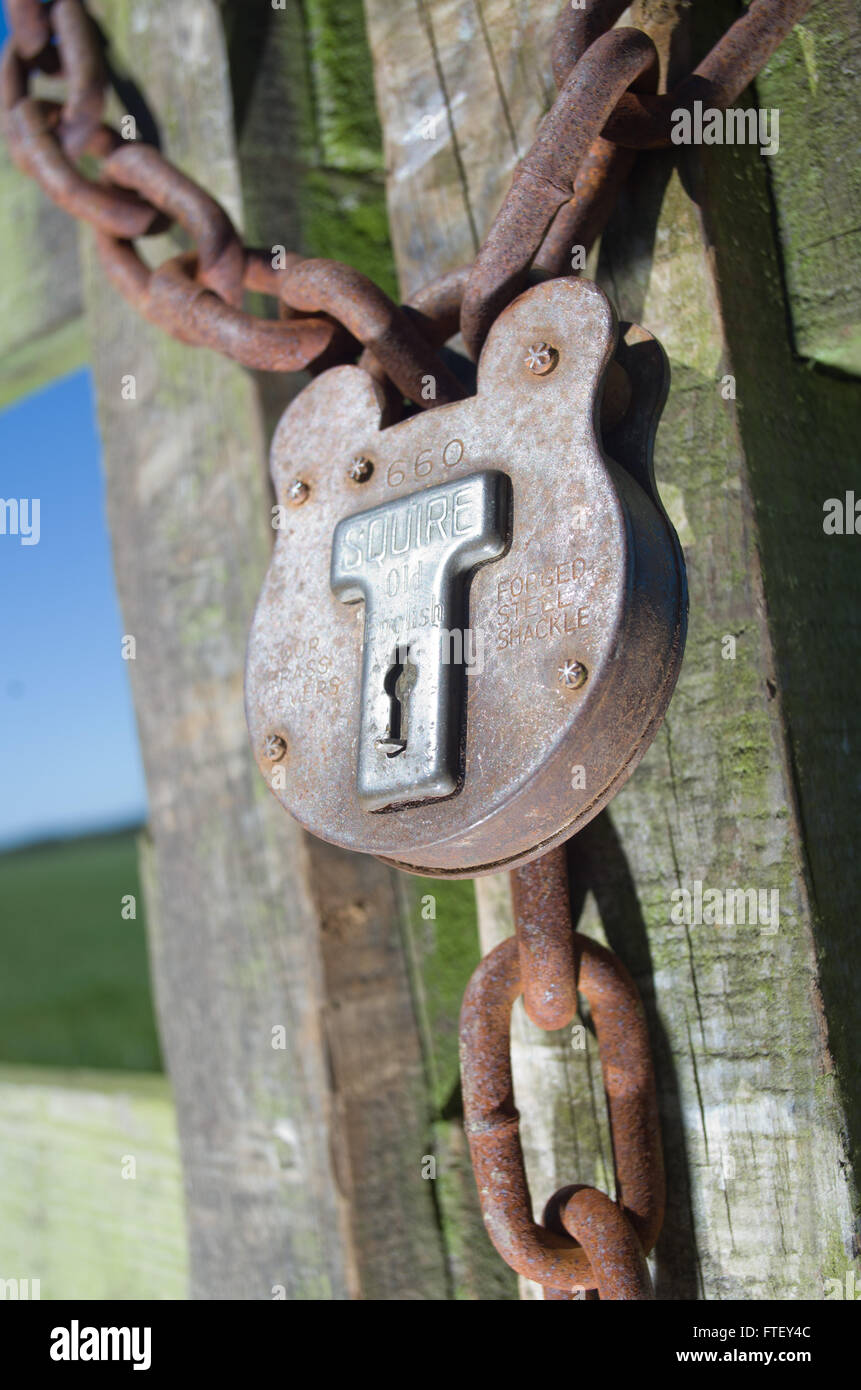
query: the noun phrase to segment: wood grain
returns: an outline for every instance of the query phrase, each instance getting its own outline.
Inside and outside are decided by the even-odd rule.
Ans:
[[[254,380],[211,352],[185,349],[141,321],[104,282],[84,233],[85,287],[107,483],[108,510],[125,628],[138,640],[132,678],[150,801],[150,948],[165,1053],[176,1097],[188,1213],[192,1296],[207,1298],[345,1298],[358,1289],[349,1219],[328,1142],[334,1105],[323,1018],[319,917],[309,888],[310,872],[303,835],[280,812],[253,766],[241,707],[245,635],[271,542],[262,414]],[[107,0],[97,7],[117,58],[134,73],[173,160],[207,185],[241,223],[241,202],[227,59],[218,7],[205,0],[182,6]],[[122,399],[120,377],[136,376],[136,400]]]
[[[0,1215],[2,1219],[2,1278],[38,1280],[40,1300],[182,1299],[187,1296],[187,1254],[183,1228],[183,1191],[175,1119],[169,1084],[165,1077],[101,1071],[75,1071],[17,1066],[0,1068]]]
[[[0,139],[0,257],[3,269],[0,279],[0,408],[83,364],[86,358],[86,338],[82,315],[76,229],[70,218],[51,203],[34,182],[17,169],[12,162],[4,140]]]
[[[241,709],[245,635],[271,546],[266,435],[300,380],[250,375],[209,353],[186,350],[140,322],[104,285],[85,237],[86,291],[107,472],[109,509],[124,622],[138,640],[134,690],[151,801],[147,873],[153,969],[168,1064],[175,1086],[188,1199],[192,1290],[195,1297],[291,1298],[439,1299],[450,1295],[458,1219],[441,1220],[433,1182],[422,1173],[423,1157],[435,1154],[436,1112],[428,1094],[426,1042],[416,1016],[398,876],[377,864],[308,840],[282,814],[253,766]],[[363,58],[353,25],[339,31],[325,4],[316,5],[309,31],[299,4],[274,12],[269,5],[167,7],[106,0],[101,10],[117,64],[136,72],[140,101],[159,116],[166,153],[220,198],[250,241],[343,255],[380,280],[382,189],[368,153],[375,120],[353,133],[341,107],[356,94],[333,79],[347,41],[358,69]],[[137,400],[124,402],[117,385],[126,372],[136,375]],[[188,55],[181,71],[168,60],[173,49]]]
[[[755,82],[758,105],[779,113],[780,146],[767,163],[779,226],[783,270],[796,352],[843,371],[861,375],[861,285],[857,269],[861,260],[861,164],[858,147],[861,122],[856,75],[861,57],[861,16],[853,0],[819,0]]]

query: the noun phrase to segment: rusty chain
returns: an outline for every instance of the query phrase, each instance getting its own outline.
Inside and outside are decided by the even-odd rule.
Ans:
[[[94,227],[98,252],[109,280],[146,318],[187,343],[215,348],[249,368],[292,372],[314,363],[347,360],[364,344],[402,394],[423,405],[421,384],[430,374],[435,380],[435,404],[460,398],[464,390],[419,329],[419,317],[399,307],[363,274],[335,261],[288,255],[276,270],[271,253],[245,247],[223,207],[151,145],[125,139],[102,121],[106,82],[100,35],[80,0],[55,0],[46,7],[37,0],[10,0],[11,33],[0,62],[0,106],[6,138],[15,163],[36,180],[55,203]],[[176,256],[151,271],[135,249],[135,240],[175,224],[185,231],[196,249],[192,254]],[[37,70],[66,78],[66,104],[36,99],[29,91],[30,74]],[[242,309],[243,291],[253,290],[276,297],[283,316],[276,320],[259,318]],[[75,162],[84,154],[99,160],[98,179],[86,178]]]
[[[484,957],[469,983],[462,1007],[460,1037],[465,1127],[485,1222],[496,1249],[516,1272],[543,1285],[557,1301],[596,1292],[604,1299],[648,1299],[653,1296],[645,1258],[659,1236],[664,1210],[664,1174],[655,1082],[644,1012],[634,983],[617,955],[572,929],[564,846],[511,873],[517,932]],[[582,1186],[562,1189],[549,1200],[542,1225],[534,1223],[519,1136],[519,1116],[514,1104],[509,1047],[510,1016],[514,1000],[523,992],[528,1015],[543,1029],[564,1027],[576,1016],[578,990],[589,1001],[607,1097],[619,1203],[599,1191]]]
[[[364,275],[336,262],[290,254],[276,270],[269,252],[244,247],[225,209],[153,146],[126,140],[102,120],[107,83],[101,37],[80,0],[7,0],[11,32],[0,63],[0,111],[12,157],[57,204],[94,227],[99,254],[111,283],[148,319],[187,343],[212,347],[248,367],[282,372],[351,359],[360,343],[367,351],[362,363],[421,406],[459,399],[464,390],[437,353],[459,314],[466,347],[475,358],[493,318],[522,288],[531,266],[558,275],[574,242],[589,246],[602,229],[637,149],[668,144],[670,111],[698,99],[723,107],[741,91],[808,6],[811,0],[756,0],[693,73],[671,94],[656,95],[657,56],[650,38],[635,28],[607,32],[626,6],[619,0],[594,0],[583,9],[565,6],[556,29],[552,64],[559,92],[471,270],[424,291],[419,305],[398,307]],[[165,230],[174,222],[185,230],[196,249],[150,270],[133,245],[137,238]],[[38,100],[29,91],[33,71],[64,77],[66,102]],[[242,309],[246,289],[273,296],[279,303],[279,319],[262,319]],[[83,154],[99,160],[99,178],[87,178],[76,165]],[[431,375],[437,384],[433,403],[422,396],[422,382]]]
[[[706,57],[672,92],[658,93],[658,56],[653,42],[641,29],[614,29],[627,0],[590,0],[581,8],[566,3],[555,30],[552,61],[558,96],[523,161],[473,266],[444,275],[400,307],[362,274],[341,263],[288,253],[276,269],[270,252],[245,246],[223,207],[151,145],[125,139],[102,120],[107,84],[101,37],[80,0],[7,0],[11,34],[0,60],[0,114],[13,160],[60,206],[92,226],[106,276],[144,317],[186,343],[214,348],[247,367],[273,371],[311,370],[356,358],[388,390],[394,411],[398,394],[421,406],[459,399],[465,390],[437,353],[459,328],[474,359],[498,313],[527,285],[529,273],[567,274],[572,245],[589,249],[605,225],[638,151],[670,144],[671,115],[695,102],[724,109],[744,90],[813,0],[755,0]],[[653,1298],[645,1257],[655,1244],[663,1218],[664,1178],[655,1083],[643,1010],[633,981],[616,955],[572,929],[564,846],[511,873],[516,933],[484,957],[467,988],[460,1020],[465,1123],[485,1222],[496,1249],[513,1269],[543,1285],[546,1297]],[[528,1016],[542,1029],[565,1028],[577,1014],[579,990],[590,1004],[608,1102],[618,1200],[587,1186],[564,1187],[547,1203],[541,1225],[533,1220],[514,1104],[509,1049],[510,1008],[522,991]],[[194,249],[150,269],[133,243],[176,224],[187,234]],[[65,79],[65,102],[37,99],[29,91],[34,71]],[[242,308],[246,290],[274,297],[279,318],[259,318]],[[98,177],[88,178],[77,166],[83,155],[98,163]],[[431,375],[437,386],[433,402],[424,398],[421,385]]]

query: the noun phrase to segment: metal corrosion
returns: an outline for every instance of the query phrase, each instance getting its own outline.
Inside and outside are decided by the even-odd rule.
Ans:
[[[572,245],[591,246],[606,222],[638,149],[669,145],[673,113],[694,103],[725,109],[742,92],[813,0],[756,0],[672,93],[658,93],[658,59],[653,41],[639,29],[613,29],[626,0],[595,0],[562,10],[552,47],[557,96],[473,266],[442,277],[401,307],[364,277],[340,263],[288,254],[276,265],[269,252],[246,247],[222,206],[151,146],[126,142],[102,120],[107,77],[100,34],[79,0],[7,0],[11,33],[0,62],[0,114],[12,157],[58,205],[91,225],[110,281],[144,316],[186,343],[214,348],[248,367],[284,371],[361,359],[317,380],[286,414],[273,443],[273,479],[292,519],[279,538],[252,632],[247,689],[249,725],[263,774],[284,765],[283,802],[316,833],[423,872],[465,875],[511,865],[517,935],[488,954],[470,980],[460,1020],[465,1122],[485,1221],[497,1250],[518,1273],[543,1284],[546,1298],[648,1299],[653,1296],[645,1258],[662,1226],[664,1181],[655,1084],[643,1011],[633,980],[613,953],[572,930],[564,840],[606,803],[642,755],[661,721],[680,663],[687,617],[682,552],[655,488],[650,449],[666,388],[666,365],[659,345],[634,324],[617,337],[612,312],[598,289],[562,279],[515,299],[534,276],[568,273]],[[365,636],[330,588],[331,517],[359,511],[346,501],[360,490],[366,518],[420,516],[423,496],[447,507],[504,460],[518,526],[505,538],[502,515],[485,547],[506,569],[494,581],[478,570],[469,592],[470,618],[493,637],[481,683],[417,719],[434,802],[415,804],[392,767],[368,781],[364,800],[397,814],[368,814],[355,794],[355,672]],[[578,989],[590,1004],[608,1103],[619,1201],[591,1187],[563,1187],[534,1222],[523,1161],[508,1052],[511,1006],[522,989],[529,1017],[542,1028],[564,1027],[576,1016]],[[501,594],[538,573],[560,576],[560,558],[577,552],[583,565],[577,602],[593,620],[575,624],[564,657],[538,643],[518,651],[518,686],[511,688]],[[373,696],[390,722],[377,742],[389,759],[407,753],[409,724],[392,725],[398,701],[406,718],[408,653]],[[472,399],[437,354],[459,327],[474,359],[484,347],[480,393]],[[194,248],[150,270],[133,242],[177,223]],[[562,453],[568,460],[566,501],[590,512],[590,532],[573,538],[557,472],[545,465]],[[64,104],[31,95],[30,78],[38,71],[65,79]],[[573,748],[588,750],[589,792],[574,791],[570,770]],[[274,297],[279,317],[259,318],[243,308],[246,291]],[[404,396],[419,406],[447,405],[444,415],[402,420]],[[319,718],[322,697],[332,744],[304,736]],[[101,161],[96,181],[76,167],[82,154]],[[318,625],[327,637],[295,645],[295,633]],[[600,417],[604,453],[590,423]],[[418,588],[407,564],[405,588]]]
[[[564,845],[511,872],[511,882],[526,1014],[542,1029],[556,1029],[568,1026],[577,1012],[577,1003],[566,850]]]
[[[188,344],[211,347],[253,369],[288,371],[346,360],[364,346],[380,375],[421,408],[461,398],[463,389],[422,333],[423,316],[401,309],[365,276],[340,263],[288,255],[276,270],[270,254],[245,247],[222,206],[152,146],[126,140],[102,122],[106,76],[99,33],[79,0],[55,0],[49,8],[34,0],[14,0],[10,7],[11,34],[0,62],[0,109],[12,158],[61,207],[94,227],[99,254],[109,279],[146,318]],[[195,250],[151,270],[132,244],[138,237],[165,230],[176,222],[188,235]],[[67,82],[64,105],[31,97],[29,84],[33,71],[58,72]],[[279,318],[263,319],[242,308],[245,289],[274,295],[279,303]],[[75,160],[84,153],[101,160],[98,180],[79,172]]]
[[[638,78],[657,70],[657,53],[651,40],[639,29],[624,29],[605,34],[594,42],[570,74],[542,125],[530,152],[519,164],[509,191],[477,257],[465,293],[461,313],[461,331],[470,354],[476,358],[493,322],[508,302],[524,287],[528,270],[560,206],[569,201],[579,168],[623,92]]]
[[[752,0],[748,8],[690,74],[670,92],[659,95],[629,92],[622,95],[602,131],[604,138],[619,145],[635,148],[658,148],[670,144],[671,114],[681,108],[690,109],[696,99],[708,106],[725,109],[743,92],[798,21],[808,12],[814,0]],[[566,6],[557,24],[552,53],[554,75],[560,84],[584,52],[620,18],[629,0],[588,0],[585,8]]]
[[[654,1299],[654,1290],[642,1245],[632,1225],[616,1203],[600,1190],[580,1185],[563,1189],[552,1197],[544,1212],[543,1224],[555,1230],[569,1234],[586,1252],[595,1275],[596,1285],[595,1293],[601,1301],[650,1301]],[[545,1288],[544,1296],[546,1301],[570,1301],[573,1295],[567,1290]]]
[[[636,149],[668,144],[671,112],[698,99],[724,107],[742,91],[813,0],[755,0],[711,52],[671,94],[657,95],[655,47],[639,29],[608,31],[626,7],[620,0],[593,0],[583,8],[564,7],[554,36],[553,69],[560,94],[525,159],[466,284],[450,280],[433,307],[398,308],[361,275],[333,262],[313,262],[303,271],[301,257],[291,255],[273,279],[252,262],[262,254],[243,247],[223,208],[154,148],[128,144],[101,120],[107,78],[100,35],[80,0],[9,0],[10,37],[0,64],[0,111],[13,160],[59,205],[96,228],[99,252],[110,278],[146,317],[188,343],[212,347],[248,366],[277,371],[333,364],[366,347],[361,361],[387,391],[389,419],[398,418],[403,395],[421,407],[457,400],[464,392],[436,352],[456,328],[454,303],[462,299],[461,324],[469,351],[476,357],[493,318],[525,285],[530,266],[554,275],[567,271],[572,243],[588,247],[603,228]],[[133,239],[164,229],[177,220],[191,235],[197,256],[176,258],[154,272],[134,261]],[[260,319],[242,309],[241,293],[263,277],[280,302],[279,320]],[[32,72],[59,73],[67,84],[63,106],[31,97],[28,83]],[[74,163],[84,153],[103,160],[100,180],[86,178]]]
[[[526,284],[526,273],[532,265],[554,275],[568,272],[572,245],[590,246],[605,224],[616,196],[632,165],[632,150],[670,145],[672,112],[691,108],[696,100],[723,110],[745,89],[792,28],[811,6],[813,0],[753,0],[745,14],[736,21],[695,70],[670,93],[656,94],[657,54],[651,41],[640,29],[610,29],[627,7],[625,0],[587,0],[586,7],[565,6],[556,25],[553,50],[553,70],[559,93],[529,153],[516,170],[510,190],[479,253],[463,301],[460,326],[469,351],[475,358],[494,318]]]
[[[636,1258],[635,1239],[644,1255],[651,1251],[661,1227],[665,1200],[663,1163],[654,1076],[643,1009],[632,978],[614,954],[582,934],[572,933],[574,984],[590,1004],[609,1110],[618,1198],[614,1214],[595,1201],[574,1200],[567,1233],[534,1222],[519,1135],[519,1115],[514,1102],[509,1043],[511,1009],[522,988],[517,940],[509,937],[482,959],[467,988],[460,1019],[460,1047],[465,1126],[485,1224],[496,1250],[516,1272],[551,1289],[566,1292],[603,1288],[605,1297],[634,1297],[642,1269]]]

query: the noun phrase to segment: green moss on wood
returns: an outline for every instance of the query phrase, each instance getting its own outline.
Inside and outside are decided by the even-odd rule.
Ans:
[[[780,149],[767,162],[783,255],[783,266],[797,352],[839,369],[861,375],[861,278],[857,272],[861,258],[861,162],[858,158],[859,124],[856,71],[861,55],[861,22],[855,0],[833,0],[827,5],[817,5],[777,51],[755,83],[758,105],[779,111]]]
[[[361,0],[306,0],[287,0],[283,9],[273,10],[267,0],[238,4],[231,0],[224,7],[229,42],[247,238],[262,245],[280,244],[304,254],[342,260],[362,271],[395,296],[397,288],[386,217],[380,131],[373,100],[373,82]]]
[[[475,1179],[462,1126],[459,1120],[436,1123],[433,1131],[437,1173],[435,1180],[435,1196],[446,1248],[453,1298],[460,1301],[515,1301],[518,1297],[517,1277],[496,1252],[484,1227],[476,1194]]]
[[[86,365],[88,357],[88,347],[83,320],[77,316],[50,332],[31,338],[16,349],[0,354],[0,409],[13,402]]]
[[[313,169],[306,172],[303,182],[302,211],[302,233],[305,245],[313,254],[343,261],[366,274],[392,297],[398,299],[398,287],[389,238],[383,185],[377,179],[362,178],[328,170]]]
[[[805,867],[810,875],[815,929],[829,1039],[856,1165],[861,1159],[861,1062],[856,1044],[861,1015],[857,993],[846,985],[861,972],[861,940],[849,868],[855,857],[854,829],[861,814],[861,798],[856,780],[847,775],[846,749],[855,747],[861,735],[856,697],[861,583],[852,537],[823,535],[823,500],[854,488],[861,387],[850,379],[837,380],[796,360],[785,337],[782,296],[770,291],[778,270],[770,226],[766,172],[752,151],[727,149],[708,158],[709,218],[716,247],[721,293],[738,384],[738,416],[750,471],[775,667],[773,675],[783,717],[805,839]],[[861,282],[861,243],[856,243],[852,261],[856,283]],[[820,249],[822,275],[828,275],[828,245]]]
[[[382,136],[375,106],[372,65],[368,46],[362,0],[305,0],[309,56],[313,81],[317,132],[324,165],[353,172],[382,169]]]
[[[464,989],[480,958],[476,921],[475,897],[471,882],[411,877],[404,879],[408,937],[414,973],[414,984],[431,1089],[431,1102],[437,1115],[459,1111],[458,1021]]]

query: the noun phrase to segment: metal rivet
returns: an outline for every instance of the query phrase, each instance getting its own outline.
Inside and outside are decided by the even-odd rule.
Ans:
[[[373,462],[368,458],[362,455],[356,455],[352,460],[348,473],[351,480],[359,484],[367,482],[373,474],[374,468]]]
[[[287,751],[287,742],[281,735],[275,734],[270,734],[265,738],[264,745],[264,756],[269,760],[273,762],[277,762],[284,758]]]
[[[310,491],[309,485],[302,479],[296,478],[289,486],[287,493],[288,498],[291,503],[296,506],[300,505],[306,501],[309,495]]]
[[[529,346],[524,361],[530,371],[537,375],[546,375],[554,369],[559,359],[559,354],[556,348],[544,342],[540,342]]]
[[[568,688],[575,689],[583,686],[588,678],[588,670],[583,664],[577,661],[566,661],[558,671],[558,680]]]

